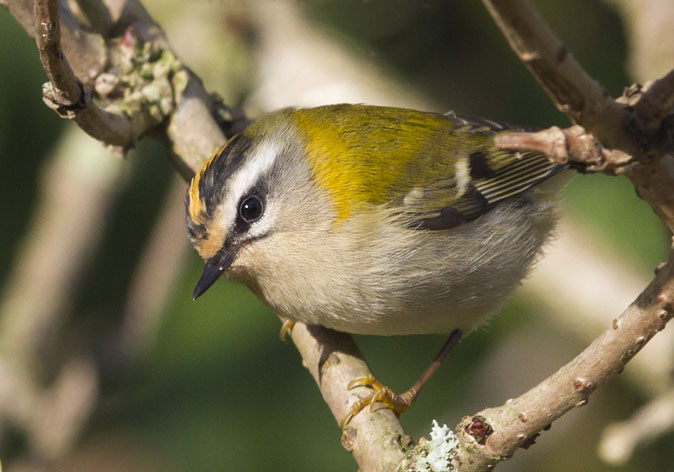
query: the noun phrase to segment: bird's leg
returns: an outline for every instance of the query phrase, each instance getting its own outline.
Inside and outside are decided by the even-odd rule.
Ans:
[[[279,337],[282,342],[286,342],[286,336],[291,333],[293,328],[296,323],[297,322],[287,319],[283,319],[282,325],[279,333]]]
[[[452,332],[439,352],[430,364],[411,388],[401,394],[397,394],[388,387],[382,384],[372,375],[355,379],[348,384],[348,390],[361,386],[371,387],[374,391],[354,404],[347,415],[340,423],[340,428],[343,430],[350,420],[369,404],[372,411],[376,402],[380,402],[393,411],[398,416],[410,408],[416,399],[421,389],[435,372],[447,355],[458,342],[461,339],[462,331],[457,329]]]

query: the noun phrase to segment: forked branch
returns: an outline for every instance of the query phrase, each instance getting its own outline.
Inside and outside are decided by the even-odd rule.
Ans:
[[[537,133],[515,133],[499,136],[498,145],[507,150],[535,150],[547,153],[558,162],[570,162],[582,170],[628,174],[641,197],[648,201],[670,230],[674,229],[674,170],[671,114],[674,103],[674,71],[650,85],[632,88],[619,100],[614,100],[583,69],[526,0],[482,0],[520,58],[548,92],[558,108],[578,125],[566,130],[554,128]],[[671,257],[644,292],[599,338],[570,363],[528,392],[498,408],[491,408],[466,418],[458,425],[461,443],[455,463],[462,471],[487,469],[519,448],[530,444],[547,425],[573,407],[585,404],[590,393],[616,374],[671,317],[674,294],[674,265]],[[174,163],[183,176],[189,176],[225,138],[211,113],[214,105],[198,80],[182,66],[162,40],[152,51],[166,53],[170,65],[165,87],[158,90],[170,105],[154,116],[145,103],[136,111],[105,110],[94,103],[92,91],[74,74],[61,47],[57,0],[37,0],[35,4],[35,33],[43,65],[51,82],[46,87],[45,100],[62,115],[74,119],[84,130],[105,143],[127,148],[148,129],[162,125],[176,159]],[[350,379],[370,374],[366,365],[349,336],[297,324],[292,335],[306,367],[310,370],[336,419],[341,419],[358,397],[345,388]],[[355,417],[344,433],[344,445],[352,451],[362,470],[393,471],[411,442],[390,410],[379,410],[373,413],[365,412]],[[137,0],[126,0],[124,11],[136,11],[129,23],[135,23],[121,43],[137,52],[134,32],[159,31]],[[15,13],[27,2],[2,0],[4,4],[13,3]],[[99,33],[105,37],[110,25],[103,22]],[[140,32],[139,40],[152,42]]]
[[[579,125],[565,130],[554,128],[536,133],[516,133],[500,136],[497,143],[501,148],[513,151],[535,150],[549,154],[552,160],[571,163],[585,171],[603,171],[609,173],[627,173],[642,198],[648,202],[670,230],[674,229],[674,162],[669,131],[674,95],[674,81],[672,72],[648,87],[632,87],[619,101],[608,97],[601,86],[586,74],[529,3],[524,0],[482,0],[520,58],[548,92],[558,108]],[[531,446],[539,434],[555,420],[574,407],[585,405],[591,392],[620,372],[624,366],[674,315],[674,247],[667,262],[659,268],[653,281],[608,329],[571,362],[529,391],[499,407],[487,409],[463,419],[457,427],[461,443],[454,465],[464,471],[487,471],[502,459],[510,457],[518,448]],[[488,435],[477,436],[474,431],[489,431]]]

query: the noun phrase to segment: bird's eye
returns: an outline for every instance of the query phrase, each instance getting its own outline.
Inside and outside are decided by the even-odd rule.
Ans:
[[[239,210],[239,214],[243,221],[247,223],[252,223],[260,218],[264,210],[264,206],[260,198],[256,196],[248,196],[241,204]]]

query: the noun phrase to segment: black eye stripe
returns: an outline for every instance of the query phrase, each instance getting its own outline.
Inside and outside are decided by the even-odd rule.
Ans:
[[[199,182],[199,195],[204,200],[206,213],[210,218],[214,213],[216,207],[221,203],[225,193],[222,185],[235,171],[239,169],[244,162],[249,149],[252,145],[251,140],[239,133],[232,138],[216,158],[212,161],[208,167],[203,170],[203,174]]]

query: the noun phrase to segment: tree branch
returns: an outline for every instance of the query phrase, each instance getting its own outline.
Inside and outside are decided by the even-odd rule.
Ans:
[[[547,145],[554,160],[590,164],[586,170],[603,170],[613,172],[625,172],[634,184],[640,197],[648,202],[669,229],[674,232],[674,168],[671,155],[674,144],[674,120],[665,119],[671,114],[674,101],[674,70],[648,87],[630,87],[619,100],[613,100],[596,81],[592,80],[556,37],[527,0],[482,0],[520,58],[548,92],[559,109],[588,131],[573,128],[561,135],[557,129],[530,138],[528,143],[520,133],[511,139],[524,145],[531,144],[543,150]],[[514,150],[517,145],[506,136],[499,138],[509,150]],[[597,138],[594,142],[587,133]]]
[[[93,137],[105,143],[126,148],[130,146],[134,140],[129,120],[120,114],[107,112],[95,104],[90,90],[81,83],[74,73],[61,47],[61,36],[58,9],[58,0],[36,0],[34,4],[35,24],[35,36],[42,64],[50,80],[43,88],[43,98],[46,104],[62,117],[74,119],[83,130]]]
[[[611,98],[597,81],[590,77],[565,46],[555,35],[536,10],[527,0],[483,0],[483,3],[520,59],[547,92],[559,110],[575,122],[593,131],[596,136],[601,142],[610,147],[616,147],[628,152],[633,147],[633,143],[625,139],[623,131],[628,121],[629,114]]]
[[[510,151],[535,151],[547,154],[550,160],[562,164],[568,164],[584,172],[596,172],[601,171],[606,173],[621,174],[625,172],[627,166],[633,163],[632,156],[621,151],[608,149],[602,146],[594,135],[581,126],[576,125],[566,129],[555,127],[535,132],[516,132],[499,134],[495,138],[495,143],[499,149]]]
[[[522,60],[551,96],[560,110],[587,129],[576,127],[565,130],[554,128],[536,133],[515,133],[497,138],[497,146],[510,150],[535,150],[548,153],[553,161],[581,163],[585,169],[627,173],[642,198],[647,201],[670,229],[674,229],[674,160],[669,154],[672,144],[663,139],[653,141],[652,134],[666,128],[666,118],[671,112],[674,90],[672,72],[656,83],[655,89],[640,89],[622,98],[628,105],[610,99],[568,54],[566,50],[529,3],[522,0],[482,0]],[[668,263],[661,267],[652,282],[621,316],[614,320],[613,325],[572,361],[533,389],[500,407],[487,409],[462,420],[457,427],[461,445],[454,463],[464,471],[486,471],[504,458],[510,457],[518,448],[531,446],[539,434],[555,420],[574,407],[586,404],[590,393],[621,371],[624,366],[674,315],[674,247]],[[631,107],[641,123],[629,129],[626,124]],[[599,142],[621,150],[604,149]]]
[[[623,313],[613,321],[612,326],[608,329],[573,360],[537,386],[515,399],[508,400],[503,406],[483,410],[470,417],[464,417],[456,429],[462,444],[457,460],[462,472],[487,470],[503,458],[510,457],[520,447],[527,447],[532,444],[537,436],[555,420],[571,409],[587,404],[589,395],[600,386],[621,372],[626,363],[674,316],[674,247],[669,262],[660,269],[651,283]],[[482,418],[494,430],[481,445],[471,433],[471,426],[477,418]]]
[[[638,106],[639,101],[618,102],[608,97],[602,87],[589,77],[528,3],[522,0],[483,0],[520,57],[549,93],[559,109],[585,128],[553,129],[538,135],[513,137],[502,145],[513,150],[529,146],[547,149],[555,160],[584,163],[587,169],[627,173],[636,185],[641,196],[648,201],[670,228],[674,228],[672,159],[662,157],[667,151],[667,140],[654,141],[652,136],[660,136],[671,108],[672,80],[669,73],[651,93],[645,87],[637,92],[651,104]],[[462,463],[462,470],[482,470],[513,453],[518,447],[529,444],[545,426],[571,408],[584,404],[592,391],[615,374],[672,316],[672,259],[646,290],[607,331],[573,361],[531,391],[499,408],[488,409],[463,421],[459,426],[462,443],[456,463]],[[164,98],[171,96],[170,103],[149,103],[146,99],[134,110],[125,109],[126,102],[115,103],[112,108],[123,111],[113,116],[130,117],[130,139],[113,127],[110,140],[119,138],[123,148],[152,127],[165,122],[165,136],[175,154],[175,167],[188,178],[225,138],[212,115],[213,103],[200,81],[180,63],[168,47],[161,31],[137,1],[107,0],[111,19],[91,23],[107,30],[118,22],[126,27],[124,38],[117,43],[130,63],[166,54],[164,82],[157,95]],[[346,391],[345,385],[353,378],[368,375],[368,369],[350,337],[321,328],[309,328],[297,323],[292,335],[305,364],[314,377],[334,416],[340,420],[358,399],[357,393]],[[57,105],[74,116],[80,126],[106,126],[108,115],[97,116],[90,93],[70,69],[60,45],[54,0],[40,0],[36,10],[37,37],[42,59],[51,82],[50,96]],[[343,442],[353,453],[362,468],[368,470],[392,470],[411,442],[390,410],[378,410],[375,415],[364,413],[354,418],[344,432]],[[107,71],[111,80],[94,89],[105,100],[111,100],[110,90],[134,91],[134,81]],[[15,6],[22,2],[0,1]],[[637,103],[634,119],[630,109]]]
[[[642,112],[641,125],[646,127],[646,131],[640,132],[633,128],[632,134],[641,144],[635,153],[627,154],[621,150],[605,148],[597,139],[593,129],[574,126],[565,130],[555,127],[542,131],[529,133],[521,132],[501,134],[495,138],[496,145],[502,150],[517,151],[531,150],[546,153],[553,161],[564,164],[568,163],[584,172],[595,172],[599,171],[611,174],[625,174],[631,179],[640,197],[648,202],[670,231],[674,232],[674,194],[671,190],[674,186],[674,159],[671,154],[674,143],[674,119],[670,119],[671,104],[674,99],[674,70],[660,81],[656,81],[657,86],[655,92],[651,93],[652,88],[640,88],[635,98],[620,97],[624,100],[632,100],[636,116],[641,107],[642,100],[647,100]],[[654,128],[658,130],[657,137],[649,134]]]
[[[348,383],[355,378],[364,377],[370,374],[366,363],[350,335],[325,328],[297,323],[292,330],[292,338],[303,360],[303,364],[309,371],[318,385],[325,401],[338,423],[348,414],[352,405],[360,400],[359,394],[366,394],[361,389],[347,390]],[[342,443],[347,450],[352,452],[361,470],[376,472],[393,471],[404,457],[404,451],[414,442],[404,432],[394,413],[387,408],[379,408],[372,414],[366,414],[368,408],[354,417],[344,429]]]
[[[191,178],[213,151],[225,142],[225,136],[212,114],[216,106],[199,79],[182,65],[169,48],[162,32],[139,2],[132,0],[104,0],[110,12],[110,20],[91,22],[109,29],[110,23],[126,25],[126,34],[121,42],[106,42],[108,56],[115,58],[114,47],[120,48],[124,57],[129,58],[132,51],[137,51],[144,41],[153,57],[162,53],[170,56],[170,96],[176,101],[173,108],[163,107],[160,117],[166,117],[165,138],[173,153],[173,166],[186,179]],[[303,364],[310,370],[335,418],[339,421],[345,416],[351,405],[360,399],[358,391],[350,392],[346,387],[350,380],[359,376],[368,376],[370,372],[350,336],[320,327],[307,327],[297,322],[291,334],[303,360]],[[367,410],[351,421],[343,436],[343,443],[353,454],[362,469],[370,471],[389,470],[401,461],[404,449],[412,441],[404,433],[396,417],[390,410],[384,409],[371,414]],[[132,80],[123,81],[119,75],[104,72],[90,81],[99,85],[97,92],[107,99],[123,85],[125,94],[134,84]],[[236,129],[245,125],[247,119],[235,111],[227,128]],[[58,57],[46,57],[48,61],[55,61],[59,71],[48,72],[49,77],[60,78],[65,67]],[[22,1],[0,0],[8,4],[11,13],[22,12]],[[74,90],[72,83],[66,82],[65,100],[72,99]],[[136,125],[134,120],[133,136],[138,137],[145,128]],[[43,13],[41,9],[39,24],[44,17],[55,21],[50,12]],[[159,97],[166,98],[168,88],[156,93]],[[47,27],[52,41],[55,36],[52,27]],[[139,112],[127,112],[128,116],[137,116]],[[71,82],[72,77],[65,73],[66,79]],[[123,108],[123,104],[116,104],[115,108]],[[140,57],[146,62],[148,57]],[[85,127],[76,119],[79,126]]]

